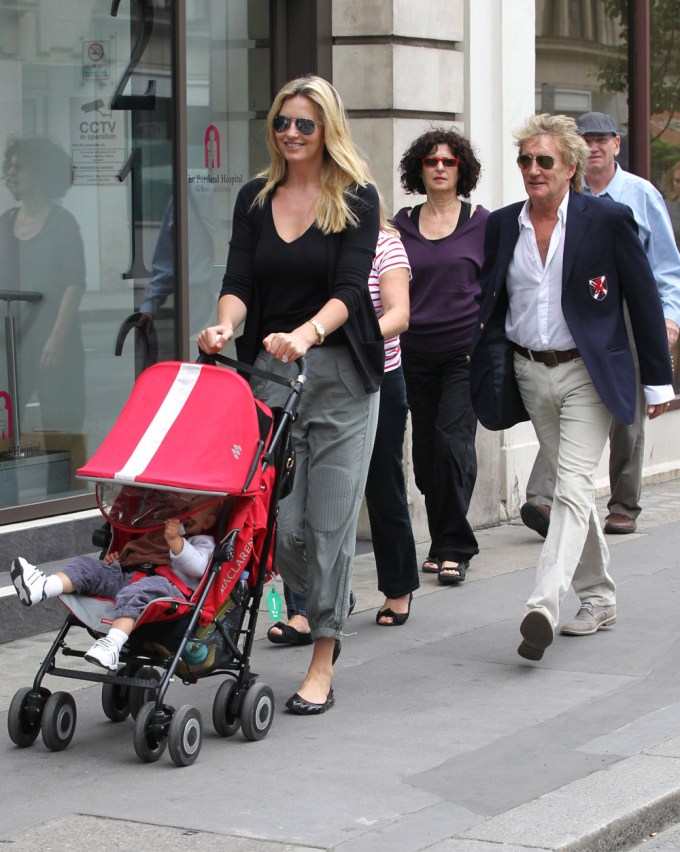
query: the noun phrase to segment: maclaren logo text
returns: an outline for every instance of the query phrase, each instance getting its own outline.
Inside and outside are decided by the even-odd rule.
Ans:
[[[224,596],[232,582],[235,578],[239,576],[248,562],[252,553],[254,544],[252,536],[244,545],[241,551],[235,558],[229,567],[222,581],[220,592],[222,596]]]

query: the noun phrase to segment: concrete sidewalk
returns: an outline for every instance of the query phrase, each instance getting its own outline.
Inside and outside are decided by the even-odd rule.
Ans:
[[[217,683],[210,678],[190,687],[172,685],[170,702],[198,706],[203,716],[204,744],[196,765],[179,770],[165,756],[155,765],[141,765],[133,752],[131,720],[115,725],[103,719],[99,689],[75,680],[59,686],[52,677],[44,685],[74,692],[80,714],[74,740],[65,752],[49,753],[39,739],[31,749],[17,750],[3,733],[0,750],[5,779],[0,812],[0,840],[17,849],[89,849],[96,831],[98,849],[165,849],[294,850],[483,852],[527,850],[609,850],[629,848],[680,817],[680,679],[678,675],[680,548],[676,527],[680,514],[680,479],[645,488],[639,534],[608,538],[618,590],[618,624],[588,638],[558,637],[540,663],[529,663],[516,655],[520,623],[542,540],[518,522],[478,532],[481,550],[464,585],[446,589],[424,575],[408,623],[397,630],[375,626],[375,610],[380,604],[371,552],[357,556],[353,586],[358,601],[335,673],[336,706],[324,716],[304,720],[281,709],[307,669],[309,648],[277,648],[264,640],[256,642],[252,664],[276,695],[277,713],[270,733],[259,743],[217,738],[209,722]],[[52,633],[0,645],[2,730],[13,691],[30,684]],[[574,616],[578,603],[571,592],[563,609],[563,621]],[[270,622],[264,612],[257,628],[262,636]]]

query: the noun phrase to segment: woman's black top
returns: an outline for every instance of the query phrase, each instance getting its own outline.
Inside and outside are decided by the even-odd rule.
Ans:
[[[338,298],[346,307],[350,316],[340,331],[328,336],[339,342],[345,337],[367,392],[378,391],[384,370],[384,344],[368,287],[368,278],[377,243],[380,219],[378,193],[374,186],[354,187],[350,205],[359,219],[356,227],[349,226],[341,233],[324,236],[314,225],[293,243],[285,243],[276,232],[271,211],[271,197],[267,198],[263,207],[252,205],[264,183],[264,179],[254,179],[242,187],[237,197],[227,265],[220,296],[230,294],[238,297],[248,308],[243,334],[236,342],[240,360],[252,363],[261,347],[263,338],[272,331],[291,331],[313,316],[331,298]]]

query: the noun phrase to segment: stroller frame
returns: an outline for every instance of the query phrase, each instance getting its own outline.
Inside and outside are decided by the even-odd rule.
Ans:
[[[176,650],[168,656],[132,650],[126,645],[120,655],[121,668],[111,674],[56,666],[58,652],[67,657],[83,658],[86,652],[69,647],[65,639],[73,626],[82,627],[95,637],[101,635],[69,612],[39,668],[32,685],[16,691],[8,713],[9,736],[17,746],[25,748],[33,744],[40,732],[47,748],[55,752],[67,748],[74,734],[77,716],[76,704],[70,693],[62,691],[52,693],[42,685],[45,675],[102,683],[102,709],[111,722],[122,722],[131,714],[135,721],[133,741],[136,753],[143,762],[158,761],[168,745],[172,762],[183,767],[196,761],[202,745],[202,719],[199,710],[187,704],[176,710],[165,702],[166,693],[175,676],[189,640],[194,635],[204,605],[224,563],[233,562],[238,556],[235,551],[239,528],[228,531],[222,541],[216,545],[198,599],[187,604],[191,611]],[[213,622],[231,655],[230,660],[205,672],[182,677],[183,683],[193,683],[204,677],[228,675],[218,689],[213,702],[212,719],[215,730],[222,737],[234,736],[240,728],[248,741],[264,739],[272,725],[275,706],[273,691],[264,683],[257,683],[258,675],[251,669],[250,659],[269,560],[275,556],[275,534],[278,505],[295,465],[289,436],[307,374],[305,358],[297,359],[298,376],[290,380],[223,356],[200,354],[198,363],[214,364],[218,362],[246,373],[253,373],[291,388],[285,406],[275,413],[272,436],[267,449],[257,453],[243,490],[247,488],[259,461],[263,470],[274,464],[272,494],[267,510],[266,530],[260,553],[253,561],[254,581],[248,587],[237,581],[230,596],[235,606],[243,606],[235,640],[215,616]],[[111,532],[108,524],[93,533],[93,543],[104,550],[109,545]],[[160,677],[156,667],[164,669]]]

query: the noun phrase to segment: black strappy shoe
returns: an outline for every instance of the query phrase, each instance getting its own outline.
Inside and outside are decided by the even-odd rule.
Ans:
[[[409,619],[411,605],[413,598],[413,594],[410,592],[409,597],[408,608],[406,613],[396,613],[390,608],[379,610],[376,614],[376,624],[382,627],[397,626],[401,626]],[[391,622],[384,623],[379,620],[384,617],[391,618]]]

